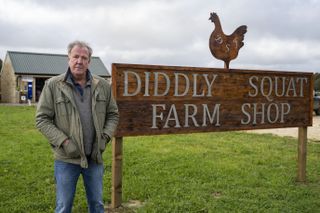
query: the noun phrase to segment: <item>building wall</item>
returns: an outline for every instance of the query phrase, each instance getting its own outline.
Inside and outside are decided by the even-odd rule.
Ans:
[[[15,73],[10,58],[7,54],[3,63],[2,69],[0,75],[0,93],[1,97],[0,102],[5,103],[28,103],[28,100],[25,99],[27,95],[26,86],[28,81],[32,81],[32,98],[31,102],[36,102],[38,97],[41,92],[42,88],[37,87],[37,78],[49,78],[53,76],[42,76],[30,74],[22,75],[24,76]],[[111,83],[111,77],[103,77],[108,81]]]
[[[1,74],[1,102],[6,103],[17,103],[18,99],[17,101],[16,82],[16,77],[13,70],[11,62],[9,58],[10,57],[6,57],[5,61],[3,62],[3,66]]]

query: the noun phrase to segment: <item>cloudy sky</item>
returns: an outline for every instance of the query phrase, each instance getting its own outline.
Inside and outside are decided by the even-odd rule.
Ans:
[[[245,36],[244,45],[240,51],[237,59],[231,62],[230,68],[299,71],[320,72],[320,0],[270,0],[266,1],[246,0],[89,0],[0,0],[0,59],[4,59],[6,51],[21,51],[66,54],[66,47],[71,40],[85,40],[93,47],[94,55],[100,57],[109,70],[112,63],[134,63],[223,68],[223,62],[213,58],[208,47],[209,37],[215,25],[208,20],[210,12],[215,12],[219,15],[224,33],[229,35],[239,26],[244,24],[248,26],[248,31]]]

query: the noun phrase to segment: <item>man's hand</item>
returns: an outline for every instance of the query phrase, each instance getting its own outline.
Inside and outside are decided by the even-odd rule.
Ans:
[[[68,145],[69,141],[70,143],[69,139],[67,139],[63,141],[62,145],[64,146]]]
[[[77,148],[76,144],[72,141],[71,141],[68,139],[66,139],[62,144],[64,150],[68,156],[72,158],[76,158],[80,156],[80,153]]]

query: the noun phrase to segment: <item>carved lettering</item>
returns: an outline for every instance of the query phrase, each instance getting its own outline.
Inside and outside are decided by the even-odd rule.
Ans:
[[[133,71],[124,71],[124,87],[123,96],[136,96],[142,94],[146,97],[163,97],[168,95],[171,88],[173,88],[173,97],[186,97],[189,93],[193,97],[212,97],[213,93],[213,89],[214,83],[218,75],[214,74],[201,73],[201,74],[196,73],[192,74],[192,79],[190,80],[188,75],[183,73],[175,72],[173,80],[169,78],[168,74],[164,72],[144,72],[144,76],[141,76],[137,73]],[[199,87],[201,82],[205,82],[204,87]],[[153,87],[153,92],[149,91]]]
[[[215,38],[215,40],[218,44],[222,44],[223,42],[223,40],[220,34],[216,36],[218,37]]]
[[[305,84],[309,83],[307,78],[293,77],[275,77],[265,76],[261,77],[255,76],[251,76],[249,79],[249,84],[251,88],[248,93],[249,97],[256,97],[259,95],[261,95],[266,98],[269,102],[273,101],[275,97],[297,97],[299,93],[299,97],[304,97],[304,90]]]
[[[291,107],[289,103],[244,103],[241,108],[242,112],[245,117],[241,119],[241,124],[246,125],[251,124],[255,125],[268,123],[269,124],[280,123],[284,123],[285,121],[285,116],[289,114],[291,110]]]
[[[124,74],[124,91],[123,96],[134,96],[138,94],[140,92],[141,88],[141,81],[140,77],[136,72],[130,71],[125,71]],[[136,81],[136,87],[134,91],[134,92],[129,93],[129,75],[131,75],[136,79],[135,83]]]
[[[220,131],[252,129],[303,126],[308,126],[312,124],[312,73],[279,72],[271,71],[239,70],[233,69],[229,70],[210,68],[193,68],[168,66],[130,65],[112,65],[116,68],[111,77],[116,80],[113,89],[121,117],[117,135],[162,134]],[[220,48],[227,51],[240,44],[240,40],[234,39],[228,44],[221,44]],[[223,39],[218,35],[215,40],[220,43]]]
[[[164,104],[151,104],[152,110],[152,124],[151,129],[157,129],[168,128],[172,127],[177,128],[200,127],[200,122],[202,127],[207,127],[209,123],[213,126],[220,126],[220,104],[216,104],[210,107],[206,104],[202,104],[199,106],[195,104],[191,104],[185,103],[187,104],[183,104],[184,111],[180,118],[177,112],[176,105],[171,103],[169,110],[167,109],[168,107]],[[201,108],[202,114],[199,115],[199,107]],[[212,111],[209,110],[212,109]]]
[[[209,123],[212,124],[213,124],[216,119],[215,127],[216,126],[220,126],[220,104],[215,104],[214,107],[212,114],[210,114],[210,111],[207,105],[208,104],[202,104],[203,108],[203,121],[202,125],[203,127],[207,127],[207,118],[209,118]]]

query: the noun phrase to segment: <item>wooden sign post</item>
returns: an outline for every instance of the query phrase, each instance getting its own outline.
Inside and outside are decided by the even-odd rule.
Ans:
[[[290,127],[299,127],[298,166],[298,172],[297,181],[306,181],[306,154],[307,126],[312,126],[313,100],[313,73],[250,70],[165,66],[122,64],[112,64],[112,81],[113,89],[120,113],[120,119],[113,145],[112,196],[112,209],[121,205],[122,187],[122,148],[123,142],[122,137],[127,136],[173,134],[201,132],[209,132]]]
[[[301,127],[299,127],[298,132],[298,168],[297,181],[301,182],[305,182],[306,180],[306,168],[307,150],[307,127],[305,126]]]
[[[123,151],[122,153],[123,138],[121,137],[116,137],[116,138],[112,140],[112,187],[111,206],[112,208],[116,208],[120,206],[122,202],[122,161]]]

